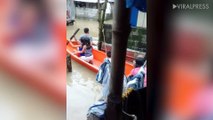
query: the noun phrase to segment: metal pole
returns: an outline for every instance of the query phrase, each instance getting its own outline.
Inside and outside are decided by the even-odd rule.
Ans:
[[[130,10],[126,8],[126,5],[125,0],[117,0],[115,1],[114,12],[114,17],[113,15],[114,21],[112,31],[112,66],[110,84],[110,92],[108,97],[108,101],[106,112],[106,119],[109,120],[121,120],[122,110],[122,97],[123,81],[125,64],[126,52],[128,39],[130,31]]]

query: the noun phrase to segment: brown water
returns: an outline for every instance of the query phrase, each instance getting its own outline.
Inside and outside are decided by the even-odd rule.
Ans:
[[[91,71],[83,66],[73,61],[72,62],[73,72],[71,73],[67,73],[67,120],[86,120],[87,110],[88,112],[89,107],[101,97],[101,89],[102,89],[101,85],[96,82],[95,80],[96,74]],[[80,30],[76,36],[77,40],[79,38],[82,33],[83,35],[83,29],[87,26],[90,30],[90,35],[94,38],[98,38],[98,22],[94,20],[93,20],[76,19],[76,21],[74,25],[67,26],[67,39],[69,39],[75,31],[79,28],[80,28]],[[112,20],[110,20],[105,23],[112,23]]]
[[[76,23],[75,21],[74,25],[67,26],[67,39],[69,39],[74,32],[79,28],[80,28],[80,30],[76,36],[78,40],[78,38],[79,38],[82,33],[83,35],[83,30],[86,26],[87,27],[90,29],[90,35],[93,37],[98,38],[98,22],[95,20],[90,20],[80,19],[76,19]],[[105,23],[110,24],[112,24],[112,20],[107,20],[109,21],[105,21]]]
[[[96,82],[95,79],[96,74],[91,71],[83,66],[73,61],[72,62],[73,72],[71,73],[67,73],[67,120],[86,120],[87,110],[88,112],[89,107],[101,97],[101,85]]]

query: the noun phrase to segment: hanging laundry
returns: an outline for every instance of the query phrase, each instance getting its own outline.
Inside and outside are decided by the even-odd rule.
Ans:
[[[147,10],[146,4],[146,0],[126,0],[126,7],[129,8],[135,7],[139,10],[143,12],[146,12]]]

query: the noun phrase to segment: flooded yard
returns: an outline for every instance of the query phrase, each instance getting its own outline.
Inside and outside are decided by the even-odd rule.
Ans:
[[[73,61],[72,62],[73,72],[71,73],[67,73],[67,120],[86,120],[87,110],[88,112],[89,107],[101,97],[101,85],[96,82],[95,80],[96,74],[91,71],[83,66]]]

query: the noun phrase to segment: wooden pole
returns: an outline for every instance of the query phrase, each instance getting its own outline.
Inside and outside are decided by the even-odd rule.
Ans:
[[[98,27],[99,31],[99,35],[97,36],[99,36],[98,45],[98,50],[102,50],[101,49],[103,39],[102,26],[102,18],[101,13],[102,15],[102,10],[100,0],[98,0],[98,17],[99,29]]]
[[[130,33],[130,10],[126,8],[126,5],[125,0],[116,0],[115,3],[114,11],[114,15],[113,17],[114,19],[112,31],[112,66],[110,84],[110,92],[108,97],[108,101],[106,112],[106,119],[109,120],[121,120],[122,110],[122,97],[123,81],[124,75],[125,61],[128,38]]]
[[[69,54],[67,54],[66,59],[67,64],[67,68],[68,72],[72,72],[72,66],[71,55]]]

